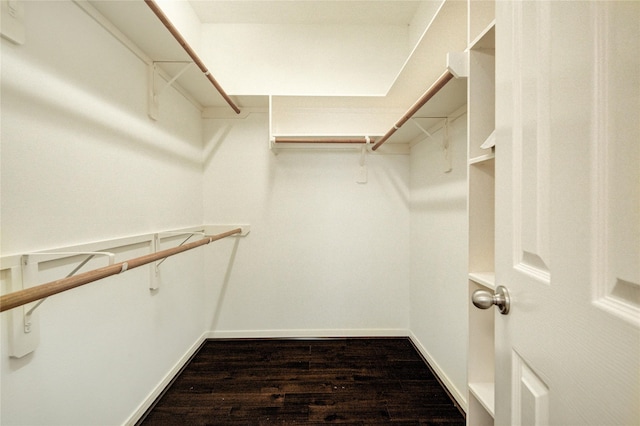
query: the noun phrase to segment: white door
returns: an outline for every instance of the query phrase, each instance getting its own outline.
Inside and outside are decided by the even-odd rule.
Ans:
[[[511,308],[509,315],[496,314],[496,381],[495,424],[612,425],[640,425],[640,2],[498,1],[496,8],[496,283],[510,290]]]

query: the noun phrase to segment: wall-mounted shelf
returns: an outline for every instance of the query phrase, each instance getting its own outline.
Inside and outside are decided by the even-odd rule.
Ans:
[[[491,416],[494,417],[495,405],[495,384],[492,382],[476,382],[474,383],[469,383],[469,391],[478,401]]]
[[[377,131],[380,125],[380,118],[367,124],[366,120],[373,116],[357,111],[346,111],[330,109],[315,110],[309,109],[297,109],[282,102],[283,98],[279,98],[271,103],[271,113],[279,115],[281,122],[272,124],[275,129],[271,138],[272,146],[285,147],[315,147],[344,148],[350,145],[360,145],[368,143],[375,143],[381,138],[381,134],[363,135],[329,135],[320,133],[323,121],[337,120],[350,121],[345,126],[354,125],[355,121],[362,129],[374,127]],[[466,113],[466,78],[452,78],[427,102],[415,111],[408,120],[398,127],[394,126],[393,132],[387,139],[389,145],[404,145],[408,146],[429,136],[434,127],[441,127],[446,119],[454,119]],[[289,127],[303,127],[308,123],[307,127],[317,127],[318,131],[307,134],[289,134],[283,133],[283,123],[287,118]],[[384,116],[391,116],[392,110],[385,110],[378,112]],[[385,151],[400,152],[397,148]],[[337,125],[338,130],[342,128],[340,124]]]
[[[469,159],[485,156],[489,151],[482,146],[492,145],[491,140],[494,134],[495,126],[495,28],[493,21],[490,26],[483,31],[480,36],[469,49],[469,71],[470,75],[468,91],[469,97],[469,111],[473,111],[473,114],[469,114],[469,142],[468,151]]]
[[[463,52],[466,47],[466,3],[457,1],[445,0],[442,4],[427,29],[386,94],[378,96],[273,96],[270,100],[271,125],[270,140],[274,137],[295,136],[305,137],[364,136],[384,135],[397,121],[436,80],[448,66],[448,53],[453,52]],[[409,153],[410,142],[425,135],[422,129],[429,129],[443,120],[434,117],[446,117],[466,103],[466,83],[464,78],[458,78],[451,81],[414,116],[418,126],[408,123],[399,130],[377,152]]]
[[[144,0],[126,1],[74,0],[76,4],[151,67],[155,65],[163,79],[169,81],[179,74],[179,76],[172,85],[200,109],[209,108],[222,108],[231,111],[230,105],[214,86],[209,78],[194,61],[185,48],[176,39]],[[264,105],[264,97],[245,97],[232,97],[232,102],[242,107],[247,106]],[[185,69],[187,63],[194,64]]]
[[[495,213],[494,205],[495,201],[495,159],[490,159],[485,161],[471,163],[468,168],[469,190],[468,198],[469,218],[469,273],[484,273],[494,271],[494,245],[495,225],[494,221]]]
[[[469,337],[468,382],[469,396],[467,418],[467,424],[472,425],[480,424],[487,425],[493,424],[493,419],[495,406],[494,399],[494,382],[495,370],[494,361],[495,351],[494,322],[494,309],[484,310],[479,309],[469,303]],[[475,277],[468,282],[469,287],[468,292],[469,301],[474,291],[491,289],[485,283],[479,284],[475,280],[479,277]]]
[[[479,164],[490,161],[494,159],[495,159],[495,154],[494,152],[490,152],[490,153],[472,158],[471,157],[468,161],[468,165],[472,165]]]
[[[270,141],[270,147],[275,153],[288,149],[309,149],[332,150],[362,150],[369,151],[373,142],[378,136],[368,137],[370,136],[317,136],[313,137],[303,136],[273,136]]]
[[[3,291],[8,292],[0,297],[0,312],[9,311],[9,328],[8,339],[10,356],[20,358],[34,351],[39,343],[39,334],[38,308],[47,298],[105,278],[120,274],[140,266],[149,265],[150,276],[149,289],[156,292],[159,288],[160,272],[159,266],[169,257],[230,236],[246,236],[250,231],[250,225],[204,225],[202,226],[133,236],[26,253],[0,257],[0,272],[3,283]],[[72,272],[68,274],[54,277],[51,281],[43,280],[41,272],[52,268],[52,265],[68,267]],[[128,250],[149,250],[150,253],[114,263],[116,257]],[[188,240],[196,235],[201,236],[186,244]],[[108,258],[95,263],[97,257]]]
[[[405,115],[410,123],[404,123],[404,118],[398,123],[386,134],[388,135],[387,143],[402,143],[410,145],[430,136],[433,128],[444,123],[448,119],[455,119],[467,111],[459,112],[466,104],[466,99],[467,89],[466,78],[454,78],[450,70],[447,70],[443,76],[448,76],[446,83],[438,89],[432,97],[413,113],[409,112]]]
[[[487,23],[485,27],[480,31],[475,39],[470,42],[469,48],[478,50],[482,49],[486,49],[495,50],[495,18]]]
[[[373,139],[387,132],[386,123],[395,120],[401,112],[399,109],[389,108],[382,105],[367,107],[366,105],[350,104],[345,105],[340,98],[332,98],[336,104],[325,98],[326,104],[314,106],[308,104],[308,99],[303,97],[289,96],[271,96],[269,108],[270,116],[270,138],[358,138],[368,136]]]
[[[481,285],[490,289],[495,289],[495,272],[473,272],[468,274],[470,280],[477,284]]]

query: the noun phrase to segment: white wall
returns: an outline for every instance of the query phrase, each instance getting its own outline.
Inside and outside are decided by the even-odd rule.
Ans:
[[[466,399],[467,327],[467,266],[468,250],[466,194],[467,190],[466,167],[466,114],[452,122],[450,129],[450,145],[452,164],[451,173],[443,172],[447,167],[442,146],[443,130],[433,133],[433,138],[427,139],[413,146],[411,152],[411,213],[410,326],[413,336],[434,367],[438,369],[444,379],[458,398]]]
[[[46,247],[63,242],[80,242],[150,231],[180,225],[187,226],[201,221],[201,128],[198,111],[171,90],[164,93],[158,122],[149,120],[146,113],[146,67],[74,5],[66,2],[26,2],[27,43],[23,46],[16,46],[2,39],[2,118],[3,144],[2,185],[3,252],[11,252]],[[92,220],[91,224],[78,226],[79,218]],[[175,183],[176,179],[194,183],[186,187]],[[46,12],[57,18],[47,18]]]
[[[170,89],[165,94],[158,123],[146,118],[146,66],[71,2],[24,2],[28,41],[21,47],[2,39],[1,215],[2,255],[25,252],[202,224],[202,177],[201,154],[202,130],[199,111]],[[7,311],[1,315],[1,424],[6,425],[63,425],[122,424],[205,330],[203,262],[207,247],[169,260],[162,265],[163,284],[159,292],[149,292],[149,272],[146,266],[48,299],[40,308],[41,343],[34,353],[19,360],[7,357]],[[60,278],[76,265],[61,265],[40,274],[41,280]],[[149,252],[148,247],[133,247],[118,253],[117,262]]]
[[[227,270],[222,264],[211,264],[212,274],[218,274],[216,296],[223,295],[215,303],[211,329],[220,335],[249,335],[253,336],[406,334],[409,318],[407,309],[409,273],[409,160],[408,156],[369,155],[369,180],[367,184],[355,183],[361,154],[356,151],[336,152],[310,151],[282,152],[276,156],[268,148],[268,114],[251,114],[246,120],[205,120],[205,143],[204,212],[205,220],[223,223],[235,221],[251,223],[251,235],[239,244],[234,263],[226,284],[219,276]]]

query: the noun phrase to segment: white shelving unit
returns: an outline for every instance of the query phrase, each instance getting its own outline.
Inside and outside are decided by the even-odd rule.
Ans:
[[[200,110],[210,109],[209,115],[216,113],[233,117],[235,113],[185,50],[144,1],[73,0],[77,5],[149,66],[149,90],[160,97],[163,87],[169,83]],[[267,107],[267,96],[232,96],[235,102],[242,107]],[[157,78],[165,81],[153,81],[152,71],[157,73]],[[215,76],[215,68],[211,70]]]
[[[390,123],[395,123],[406,111],[396,108],[306,108],[295,103],[304,101],[304,99],[292,97],[272,97],[270,101],[270,125],[272,138],[279,137],[322,138],[341,137],[360,138],[369,137],[373,140],[379,139],[390,127]],[[424,105],[401,127],[392,135],[384,146],[382,152],[408,154],[410,146],[422,140],[445,125],[445,119],[454,120],[464,114],[467,94],[467,82],[465,77],[452,79],[431,99]],[[337,145],[314,143],[305,147],[325,148],[329,147],[336,149]],[[341,148],[352,149],[360,149],[361,145],[343,144]],[[279,143],[278,149],[287,148],[286,144]],[[289,147],[299,148],[301,144],[296,144]]]
[[[469,272],[469,279],[478,285],[483,286],[489,289],[495,289],[495,272]]]
[[[482,1],[468,0],[468,42],[469,66],[468,89],[468,183],[469,253],[468,299],[469,303],[468,397],[467,424],[477,426],[493,425],[495,402],[495,350],[494,321],[495,309],[483,310],[476,308],[471,302],[471,296],[475,290],[485,290],[493,292],[495,288],[494,257],[495,243],[495,111],[495,1]]]
[[[270,100],[270,140],[279,137],[323,138],[328,137],[378,137],[384,135],[420,97],[424,92],[447,68],[447,55],[451,52],[463,52],[467,44],[465,31],[466,3],[455,0],[444,0],[388,91],[377,96],[281,96],[272,96]],[[414,123],[407,123],[376,152],[409,154],[409,145],[418,138],[424,137],[423,129],[432,129],[444,121],[440,117],[450,115],[466,103],[466,78],[452,80],[413,117]],[[296,144],[296,148],[319,148],[323,144]],[[293,147],[279,143],[278,149]]]

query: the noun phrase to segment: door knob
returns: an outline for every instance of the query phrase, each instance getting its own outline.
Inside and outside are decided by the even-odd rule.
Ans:
[[[504,286],[498,286],[494,294],[491,293],[485,290],[476,290],[472,295],[472,301],[475,306],[481,309],[487,309],[494,305],[498,307],[500,313],[505,315],[509,313],[510,305],[510,299],[508,291]]]

